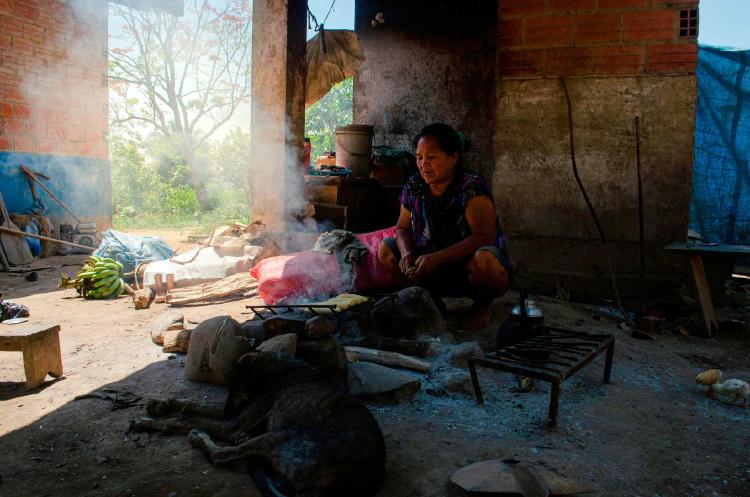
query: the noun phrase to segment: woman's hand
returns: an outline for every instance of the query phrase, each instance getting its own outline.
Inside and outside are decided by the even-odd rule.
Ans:
[[[399,268],[403,274],[411,279],[415,279],[413,277],[415,269],[416,256],[412,254],[408,254],[403,256],[399,262]]]
[[[444,263],[441,256],[435,253],[431,253],[420,256],[416,259],[415,264],[416,266],[415,279],[423,278],[431,273]]]

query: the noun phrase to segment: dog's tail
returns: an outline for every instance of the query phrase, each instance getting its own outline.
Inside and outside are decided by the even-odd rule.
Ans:
[[[261,466],[251,466],[250,471],[251,475],[259,491],[263,497],[293,497],[285,493],[284,492],[283,487],[271,474],[271,473]]]

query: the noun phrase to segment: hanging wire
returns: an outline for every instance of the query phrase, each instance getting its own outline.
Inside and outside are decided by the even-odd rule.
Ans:
[[[324,26],[332,11],[335,5],[336,1],[337,0],[333,0],[325,17],[322,23],[318,23],[316,16],[312,12],[309,8],[307,8],[308,14],[308,29],[313,29],[310,21],[315,24],[314,30],[316,32],[325,30]]]
[[[309,8],[307,8],[308,14],[308,29],[313,29],[312,25],[311,24],[311,20],[315,25],[314,29],[316,32],[320,30],[320,25],[317,21],[316,17]]]
[[[574,177],[596,227],[602,243],[607,260],[614,294],[617,306],[623,316],[628,327],[635,333],[637,329],[630,316],[623,306],[614,272],[614,266],[612,252],[606,237],[599,218],[587,192],[579,175],[575,153],[576,149],[575,145],[572,103],[568,88],[567,81],[563,76],[560,80],[566,101],[569,133],[570,149],[570,155]]]
[[[336,1],[337,0],[333,0],[328,12],[325,17],[323,22],[321,26],[324,25],[331,13],[335,5]]]
[[[325,41],[325,28],[324,26],[334,7],[336,0],[333,0],[324,20],[322,23],[318,23],[317,19],[311,11],[308,6],[307,10],[308,12],[308,29],[312,29],[311,26],[311,20],[315,25],[314,31],[320,33],[322,43],[323,53],[327,52],[327,49]]]

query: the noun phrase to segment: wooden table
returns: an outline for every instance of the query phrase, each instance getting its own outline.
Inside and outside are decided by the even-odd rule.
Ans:
[[[383,206],[383,195],[384,188],[375,180],[368,178],[304,175],[306,199],[316,207],[316,219],[332,221],[335,227],[356,232],[363,232],[393,225],[397,219],[399,204],[397,198],[392,206]],[[385,214],[396,208],[395,214]],[[383,221],[386,216],[388,221]]]
[[[718,322],[714,306],[710,283],[707,277],[706,264],[713,267],[722,266],[721,274],[719,276],[718,287],[723,286],[724,280],[730,276],[736,257],[740,256],[750,257],[750,246],[740,245],[708,244],[697,242],[687,242],[685,243],[673,243],[665,247],[665,251],[672,254],[678,254],[687,256],[689,261],[699,305],[699,311],[705,326],[705,336],[710,337],[714,331],[718,330]]]
[[[550,431],[557,428],[559,401],[562,383],[606,350],[606,356],[604,370],[604,383],[609,383],[613,359],[615,340],[612,335],[600,334],[591,334],[564,329],[544,326],[536,336],[512,346],[503,348],[480,357],[474,356],[469,357],[468,364],[477,403],[482,405],[483,399],[477,375],[476,366],[507,372],[549,382],[551,387],[548,415],[546,426]]]
[[[0,325],[0,351],[19,351],[23,352],[23,357],[27,388],[32,389],[36,388],[42,384],[48,374],[56,378],[63,376],[63,370],[59,338],[60,325],[39,324],[27,325],[23,324],[15,325]]]

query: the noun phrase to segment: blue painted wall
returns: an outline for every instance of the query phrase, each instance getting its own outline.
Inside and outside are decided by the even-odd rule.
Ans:
[[[32,170],[49,176],[50,180],[39,179],[80,218],[104,217],[111,218],[112,213],[110,167],[109,160],[51,155],[0,151],[0,189],[9,213],[22,213],[32,207],[33,199],[26,175],[19,168],[20,163]],[[46,214],[50,216],[68,216],[68,214],[37,185],[37,192],[47,206]]]

